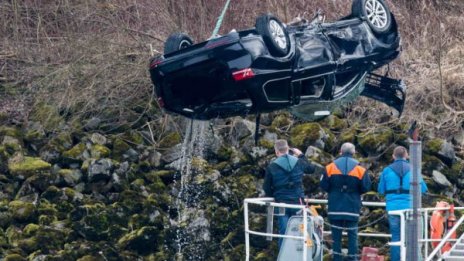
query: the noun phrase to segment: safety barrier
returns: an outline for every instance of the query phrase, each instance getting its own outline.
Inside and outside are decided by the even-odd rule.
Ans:
[[[281,203],[276,203],[273,198],[249,198],[244,200],[244,213],[245,237],[246,259],[248,261],[250,257],[250,234],[254,235],[263,236],[270,238],[291,238],[305,241],[307,237],[306,230],[308,224],[306,224],[307,216],[309,215],[307,211],[303,211],[304,229],[304,233],[303,237],[291,236],[276,234],[272,233],[272,231],[265,232],[267,233],[250,230],[248,221],[249,217],[248,205],[253,204],[262,206],[266,206],[269,208],[277,207],[298,209],[305,210],[306,205],[296,205]],[[444,208],[422,208],[418,210],[423,213],[424,221],[424,238],[419,240],[420,243],[425,243],[423,250],[423,256],[428,258],[424,260],[429,261],[433,260],[445,243],[449,241],[454,242],[458,239],[450,239],[451,234],[456,231],[459,226],[464,222],[464,215],[459,219],[451,230],[441,239],[433,239],[429,238],[429,232],[428,228],[429,220],[429,214],[435,210],[450,210],[449,206]],[[400,216],[400,241],[396,242],[389,242],[389,246],[400,246],[401,260],[406,260],[406,222],[408,213],[412,210],[397,210],[388,212],[389,215],[396,215]],[[360,232],[357,236],[368,237],[373,237],[390,238],[391,234],[381,233],[364,233]],[[385,207],[385,202],[362,202],[363,206],[372,207]],[[327,200],[315,199],[309,199],[305,201],[314,204],[327,204]],[[429,242],[440,242],[437,247],[436,246],[429,255]],[[306,248],[305,246],[303,257],[303,261],[306,261]],[[454,210],[464,210],[464,207],[455,207]],[[331,234],[331,232],[323,230],[323,235]]]

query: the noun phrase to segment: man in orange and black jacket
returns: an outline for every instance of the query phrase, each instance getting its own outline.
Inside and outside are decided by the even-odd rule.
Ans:
[[[341,239],[343,230],[346,229],[348,234],[348,258],[344,260],[358,260],[357,231],[361,206],[361,195],[371,189],[371,181],[367,173],[366,169],[359,165],[359,162],[353,158],[355,151],[355,146],[350,143],[344,143],[341,148],[340,153],[342,155],[333,162],[326,166],[326,170],[322,177],[320,185],[322,189],[328,192],[328,217],[332,227],[333,251],[333,261],[342,261],[341,246]]]

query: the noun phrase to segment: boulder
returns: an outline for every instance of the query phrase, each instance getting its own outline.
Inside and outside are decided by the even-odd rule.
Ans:
[[[448,180],[445,175],[444,175],[440,172],[436,170],[434,170],[432,174],[432,176],[433,180],[441,186],[444,187],[452,187],[452,185]]]
[[[103,146],[107,144],[108,143],[108,139],[103,135],[99,133],[93,133],[90,139],[93,144],[103,145]]]
[[[14,219],[19,222],[25,222],[31,220],[35,215],[36,209],[34,204],[17,200],[13,200],[15,201],[11,201],[8,205],[9,211],[13,219]]]
[[[47,172],[51,169],[51,163],[46,162],[39,158],[31,157],[25,156],[27,157],[19,157],[10,159],[8,163],[8,167],[10,174],[19,178],[24,179],[33,175],[42,173]]]
[[[255,123],[252,122],[248,120],[239,118],[236,118],[233,123],[233,125],[230,133],[229,136],[233,141],[239,141],[244,138],[254,134],[255,130]]]
[[[117,241],[117,247],[121,249],[133,250],[141,254],[148,253],[153,249],[157,247],[157,243],[160,238],[159,230],[154,227],[150,226],[146,226],[131,232],[125,235]]]
[[[106,181],[110,179],[113,168],[113,164],[111,160],[112,159],[108,159],[104,158],[106,159],[92,160],[91,162],[88,169],[88,181],[91,182],[96,182],[102,180],[106,180]]]

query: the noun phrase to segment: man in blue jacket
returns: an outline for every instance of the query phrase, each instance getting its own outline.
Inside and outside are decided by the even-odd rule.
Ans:
[[[274,147],[277,158],[269,164],[266,170],[265,178],[263,188],[266,196],[274,198],[276,202],[291,204],[300,204],[300,201],[304,196],[302,177],[305,173],[310,174],[314,172],[317,167],[309,162],[301,151],[295,148],[291,149],[294,155],[295,156],[289,155],[289,148],[286,140],[277,140]],[[278,217],[279,233],[284,235],[286,230],[288,221],[291,216],[296,214],[299,209],[285,209],[285,213],[283,213]],[[279,249],[282,242],[282,238],[279,238]]]
[[[408,161],[408,153],[406,148],[402,146],[398,146],[394,149],[393,156],[394,162],[385,168],[383,170],[379,180],[378,189],[379,194],[386,196],[386,211],[409,209],[413,206],[411,206],[412,197],[409,192],[410,182],[411,178],[410,165]],[[390,230],[392,237],[392,242],[396,242],[400,240],[400,216],[388,215]],[[400,246],[392,246],[390,250],[391,261],[400,261]],[[427,187],[421,176],[420,181],[422,193],[427,192]]]
[[[326,171],[322,177],[320,185],[322,189],[328,192],[328,217],[331,224],[333,247],[333,261],[342,261],[341,246],[342,233],[345,228],[348,234],[348,260],[358,260],[358,241],[357,237],[359,217],[361,206],[361,194],[370,190],[371,185],[371,181],[366,169],[359,165],[359,162],[353,158],[355,151],[355,146],[351,143],[344,143],[340,150],[341,156],[332,163],[326,166]]]

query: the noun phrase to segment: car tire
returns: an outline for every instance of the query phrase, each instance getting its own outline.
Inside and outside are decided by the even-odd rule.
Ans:
[[[192,45],[193,45],[193,40],[187,35],[183,33],[174,33],[169,36],[165,43],[164,48],[164,54],[166,54],[174,52],[188,47]]]
[[[257,31],[262,37],[271,54],[275,56],[280,57],[286,56],[289,52],[290,48],[290,40],[289,35],[283,23],[277,18],[271,14],[268,14],[260,16],[256,19],[256,24],[255,26]]]
[[[392,23],[392,16],[387,4],[382,0],[353,0],[352,11],[353,15],[365,19],[372,31],[377,34],[382,34],[387,32],[391,29]]]

